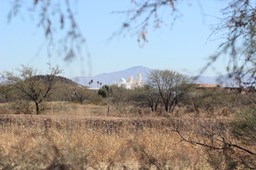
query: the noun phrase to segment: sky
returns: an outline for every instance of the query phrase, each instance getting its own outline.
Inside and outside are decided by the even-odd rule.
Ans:
[[[49,57],[47,52],[47,48],[43,31],[37,27],[37,16],[31,17],[25,11],[7,23],[7,16],[10,9],[10,1],[6,0],[0,7],[0,72],[11,71],[16,69],[23,65],[31,66],[35,68],[41,73],[45,73],[48,67],[47,63],[54,65],[58,65],[63,71],[62,75],[68,77],[95,75],[102,73],[107,73],[121,70],[136,66],[143,66],[154,69],[167,69],[190,75],[197,75],[206,64],[209,56],[215,53],[218,47],[223,40],[218,37],[210,37],[214,26],[218,23],[218,19],[221,15],[220,11],[224,6],[224,2],[213,0],[199,0],[187,3],[183,3],[179,8],[181,15],[171,27],[171,17],[167,15],[163,15],[164,24],[158,29],[147,29],[147,36],[148,42],[141,46],[137,41],[137,34],[133,32],[124,32],[119,34],[121,26],[127,17],[127,15],[113,11],[121,11],[128,10],[131,6],[131,0],[121,1],[116,0],[100,1],[75,0],[73,6],[75,10],[75,16],[81,31],[86,39],[86,44],[82,48],[82,54],[71,62],[65,62],[62,57],[57,55]],[[214,76],[216,72],[225,74],[226,58],[221,58],[213,65],[214,69],[210,68],[203,75]],[[88,51],[92,57],[87,56]],[[23,2],[29,2],[25,0]]]

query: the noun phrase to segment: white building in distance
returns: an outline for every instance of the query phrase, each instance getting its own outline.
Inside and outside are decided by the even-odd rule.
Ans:
[[[126,80],[125,78],[121,78],[119,82],[118,83],[118,87],[122,87],[128,89],[132,89],[140,87],[143,87],[142,75],[140,73],[137,75],[137,79],[135,80],[134,81],[133,76],[131,76]]]

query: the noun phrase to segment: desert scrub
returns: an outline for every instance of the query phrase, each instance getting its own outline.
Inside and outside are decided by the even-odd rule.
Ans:
[[[83,128],[64,128],[60,129],[53,127],[46,129],[44,126],[30,127],[13,124],[10,126],[2,127],[0,135],[0,169],[8,167],[19,167],[22,169],[43,169],[55,166],[64,166],[70,169],[87,169],[89,166],[95,169],[106,168],[119,168],[123,167],[132,168],[158,168],[163,169],[174,168],[200,168],[200,166],[205,164],[205,160],[201,157],[196,149],[185,143],[180,142],[177,134],[164,130],[145,128],[137,132],[133,131],[127,131],[123,130],[122,133],[106,133],[100,130],[90,130]]]

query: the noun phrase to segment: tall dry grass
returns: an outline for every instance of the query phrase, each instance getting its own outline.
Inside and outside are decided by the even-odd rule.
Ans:
[[[106,132],[103,126],[93,129],[82,126],[77,126],[77,120],[69,118],[69,119],[53,117],[46,119],[47,115],[41,118],[32,119],[28,115],[17,121],[13,121],[5,124],[1,122],[0,133],[0,169],[82,169],[173,169],[211,169],[203,155],[203,151],[194,146],[187,143],[181,142],[177,134],[170,131],[167,127],[163,126],[162,128],[148,127],[138,130],[129,128],[130,124],[125,124],[119,127],[118,131]],[[61,128],[53,125],[59,120],[63,120]],[[30,119],[31,124],[26,123],[25,119]]]
[[[169,118],[158,117],[154,114],[149,113],[145,114],[139,114],[132,108],[126,112],[121,113],[107,106],[83,105],[72,103],[60,102],[47,103],[47,107],[41,115],[21,115],[5,114],[12,113],[10,104],[1,104],[0,107],[1,112],[0,117],[0,169],[223,169],[227,168],[222,151],[209,151],[202,147],[181,140],[181,137],[172,129],[177,127],[183,135],[189,139],[204,142],[211,142],[216,129],[225,133],[225,138],[231,139],[229,131],[225,130],[229,124],[228,122],[233,119],[232,115],[226,116],[221,115],[222,109],[210,116],[206,114],[195,115],[193,112],[186,113],[182,110],[178,110]],[[214,145],[219,145],[222,143],[215,142]],[[237,156],[231,153],[232,157]]]

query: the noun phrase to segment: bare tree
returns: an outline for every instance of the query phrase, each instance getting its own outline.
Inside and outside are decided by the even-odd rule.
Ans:
[[[216,61],[223,56],[228,56],[227,72],[229,72],[229,76],[237,80],[237,85],[242,87],[255,86],[256,81],[255,78],[256,68],[255,66],[256,62],[255,58],[256,50],[256,8],[255,1],[249,0],[230,0],[227,6],[222,9],[222,15],[223,17],[218,20],[220,20],[211,36],[220,35],[223,39],[223,43],[219,44],[218,52],[209,57],[209,61],[203,70],[204,71],[206,69]]]
[[[111,96],[109,98],[115,109],[115,110],[124,112],[125,110],[129,104],[129,98],[130,90],[126,89],[122,87],[112,86],[111,89]]]
[[[148,84],[154,88],[158,89],[159,94],[164,105],[165,109],[166,112],[173,111],[176,106],[180,101],[185,92],[188,87],[189,79],[186,77],[176,72],[168,70],[153,70],[155,71],[151,71],[148,77]]]
[[[49,74],[44,76],[40,75],[37,75],[37,70],[31,67],[26,66],[22,66],[18,71],[19,71],[19,75],[16,75],[12,72],[6,72],[4,75],[6,78],[9,84],[11,85],[20,92],[21,96],[19,96],[23,99],[26,99],[34,102],[36,109],[36,114],[40,114],[40,105],[46,97],[48,97],[55,83],[55,77],[62,72],[61,71],[58,66],[54,67],[49,66]]]
[[[161,26],[164,22],[164,18],[161,14],[162,12],[160,11],[168,11],[171,17],[167,19],[172,25],[179,16],[180,18],[180,13],[178,9],[178,5],[183,2],[181,1],[183,0],[156,0],[158,1],[152,0],[132,0],[131,2],[132,6],[129,10],[120,12],[126,14],[127,16],[127,20],[123,22],[122,29],[125,31],[134,32],[138,35],[137,39],[138,43],[143,43],[148,41],[147,37],[148,31],[151,27],[156,28],[160,28]]]

